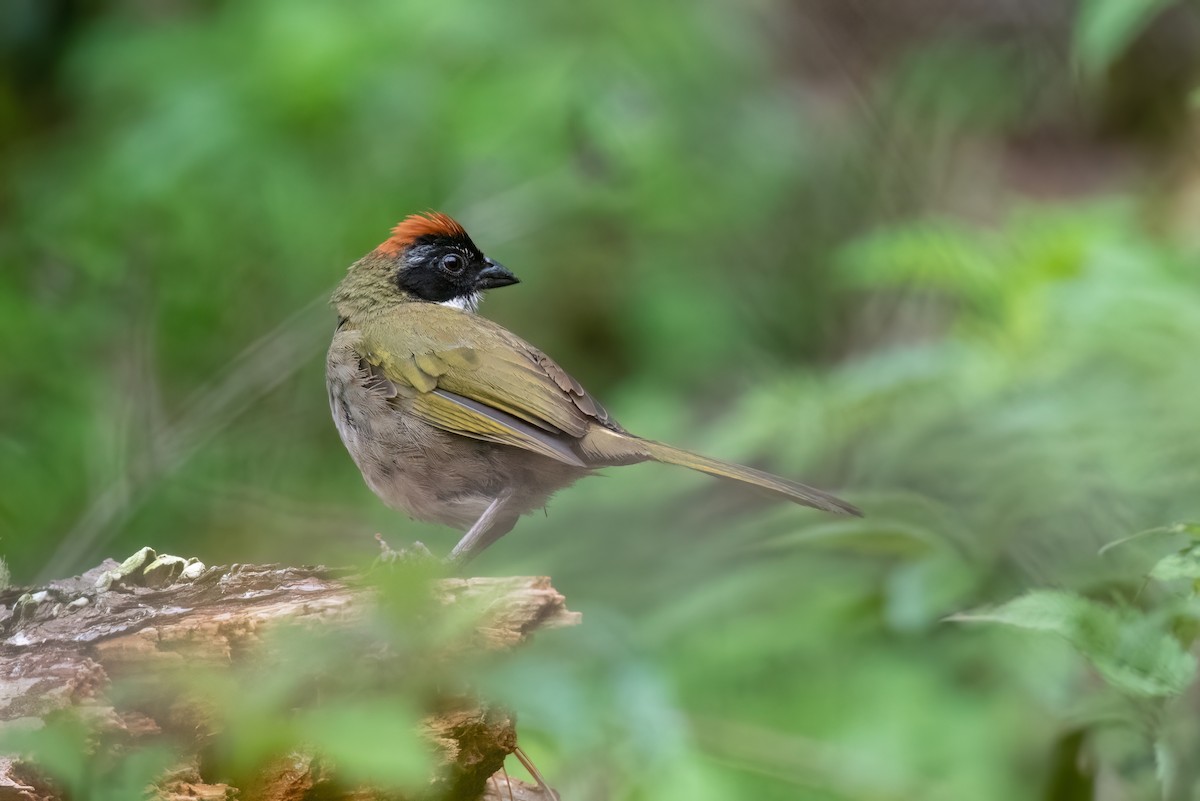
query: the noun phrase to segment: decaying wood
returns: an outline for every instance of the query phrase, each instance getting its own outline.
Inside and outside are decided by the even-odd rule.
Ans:
[[[372,604],[372,592],[340,572],[318,567],[248,566],[206,567],[195,561],[157,555],[145,548],[120,566],[111,560],[82,575],[32,590],[0,590],[0,728],[36,727],[61,710],[74,709],[99,728],[138,744],[165,735],[195,743],[205,724],[203,710],[124,708],[107,693],[114,679],[155,681],[177,669],[223,668],[254,659],[265,634],[278,622],[326,627],[350,625]],[[506,710],[459,698],[425,720],[424,733],[444,763],[426,796],[450,799],[503,798],[552,799],[549,789],[508,781],[500,769],[517,744],[513,717]],[[544,577],[440,579],[432,586],[448,605],[483,598],[472,646],[482,650],[512,648],[540,628],[569,625],[579,621]],[[310,754],[294,754],[255,777],[255,786],[235,789],[205,780],[198,754],[162,780],[159,791],[163,799],[254,799],[264,801],[399,798],[366,790],[336,791],[336,769]],[[0,756],[0,801],[55,801],[58,797],[33,767],[12,756]]]

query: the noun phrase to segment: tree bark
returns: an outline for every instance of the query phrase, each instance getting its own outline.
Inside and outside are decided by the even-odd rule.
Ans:
[[[196,748],[156,786],[161,799],[244,798],[264,801],[405,798],[367,788],[339,789],[336,768],[316,754],[294,753],[258,773],[249,786],[235,788],[205,778],[201,752],[206,721],[203,712],[127,705],[109,691],[114,679],[153,683],[164,674],[201,667],[222,669],[258,659],[264,635],[278,622],[325,627],[352,626],[375,601],[374,592],[343,571],[312,567],[234,565],[208,568],[194,560],[156,555],[147,547],[121,565],[110,560],[83,575],[38,588],[0,590],[0,730],[33,729],[66,710],[75,710],[100,731],[137,746],[161,740]],[[544,785],[510,784],[501,770],[505,757],[517,747],[512,713],[462,695],[439,703],[437,712],[424,719],[423,734],[441,763],[421,798],[466,799],[548,799],[558,797]],[[469,647],[485,650],[507,649],[523,643],[536,629],[576,624],[580,615],[566,610],[563,597],[542,577],[439,579],[431,585],[438,600],[451,605],[482,599]],[[17,754],[0,755],[0,801],[58,801],[62,794]]]

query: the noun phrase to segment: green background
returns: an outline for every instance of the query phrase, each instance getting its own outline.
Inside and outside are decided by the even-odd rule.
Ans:
[[[947,616],[1039,588],[1064,590],[1147,615],[1187,588],[1145,588],[1148,567],[1173,548],[1170,532],[1100,555],[1105,542],[1200,515],[1200,312],[1195,101],[1200,25],[1193,5],[1158,2],[981,3],[587,0],[583,2],[14,2],[0,13],[0,552],[18,583],[71,574],[144,545],[208,562],[367,563],[378,531],[395,547],[417,538],[444,552],[457,536],[386,510],[364,486],[329,421],[322,364],[334,317],[325,300],[347,265],[382,240],[399,217],[424,208],[449,212],[523,283],[490,296],[481,311],[539,345],[583,382],[630,431],[765,468],[836,491],[868,512],[861,522],[763,502],[700,476],[655,464],[617,469],[564,492],[475,563],[480,574],[549,574],[585,625],[542,635],[496,683],[519,714],[523,745],[564,798],[949,799],[1082,798],[1090,780],[1111,798],[1194,798],[1186,753],[1164,770],[1161,730],[1136,722],[1094,724],[1086,711],[1108,699],[1095,671],[1062,640],[944,621]],[[1085,730],[1082,757],[1063,745]]]

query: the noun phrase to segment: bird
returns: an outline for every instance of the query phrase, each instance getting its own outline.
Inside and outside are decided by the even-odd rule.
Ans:
[[[856,507],[824,491],[756,469],[708,457],[631,434],[575,379],[546,354],[499,324],[477,313],[484,292],[520,283],[512,271],[482,253],[460,223],[444,213],[429,211],[404,217],[381,244],[353,263],[330,297],[338,318],[325,365],[331,411],[339,436],[369,487],[385,504],[421,521],[451,526],[465,532],[446,558],[448,563],[464,565],[511,530],[522,515],[545,507],[552,494],[603,468],[651,461],[676,465],[763,490],[774,497],[833,513],[862,516]]]

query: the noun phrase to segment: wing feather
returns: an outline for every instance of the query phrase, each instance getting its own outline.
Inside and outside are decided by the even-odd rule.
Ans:
[[[604,409],[589,396],[580,383],[540,351],[486,318],[435,304],[409,303],[395,309],[393,318],[378,319],[362,326],[362,357],[380,376],[398,387],[396,402],[433,426],[468,437],[514,446],[578,467],[587,467],[573,446],[596,423],[621,432]]]
[[[425,419],[440,428],[473,438],[519,447],[582,469],[587,466],[564,439],[532,426],[522,420],[497,409],[445,390],[438,389],[418,397],[413,404],[413,409]]]

